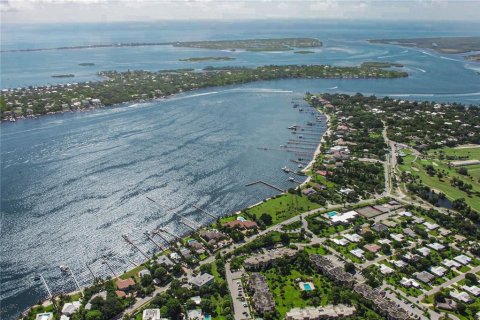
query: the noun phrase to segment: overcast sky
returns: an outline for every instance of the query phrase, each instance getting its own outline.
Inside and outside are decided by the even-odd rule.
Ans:
[[[480,0],[471,0],[467,1],[457,0],[368,0],[360,1],[338,0],[245,0],[241,1],[235,0],[0,0],[1,16],[3,23],[70,22],[104,22],[127,21],[182,20],[229,20],[252,19],[297,18],[387,20],[413,20],[436,21],[440,20],[459,21],[479,21]]]

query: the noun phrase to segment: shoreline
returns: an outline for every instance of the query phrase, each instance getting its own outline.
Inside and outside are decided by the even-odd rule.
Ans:
[[[311,168],[315,162],[316,158],[320,152],[321,147],[325,141],[325,135],[330,134],[331,131],[330,126],[330,116],[326,114],[315,108],[317,113],[325,115],[326,119],[327,128],[324,133],[323,133],[312,158],[308,165],[304,167],[301,171],[304,172]],[[220,219],[224,217],[232,216],[241,214],[245,210],[252,208],[261,204],[266,201],[270,200],[274,197],[285,194],[289,191],[279,192],[277,195],[271,197],[265,198],[258,202],[231,213],[221,215],[216,219]],[[134,267],[128,269],[117,277],[111,280],[121,279],[122,275],[132,271],[137,268],[141,266],[150,260],[155,256],[171,249],[171,243],[175,243],[180,240],[173,239],[169,244],[163,251],[159,251],[153,254],[151,259],[145,259],[140,262],[138,266]],[[43,303],[33,305],[21,312],[21,315],[25,314],[29,310],[34,307],[40,305],[48,306],[52,304],[51,300],[48,299],[41,302]],[[194,231],[191,231],[181,235],[182,239],[190,236],[201,229],[213,225],[211,224],[204,225]],[[90,286],[81,287],[81,291],[77,290],[70,291],[64,294],[70,296],[72,296],[79,293],[83,293],[84,290]],[[307,176],[307,179],[295,188],[299,188],[307,184],[311,180],[311,176]],[[163,99],[165,98],[157,98],[149,100],[156,100]]]

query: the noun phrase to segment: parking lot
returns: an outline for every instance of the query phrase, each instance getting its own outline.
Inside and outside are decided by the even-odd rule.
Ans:
[[[252,319],[248,303],[248,299],[246,298],[246,294],[245,289],[242,284],[241,279],[244,274],[244,270],[240,270],[233,272],[231,272],[229,264],[226,264],[226,277],[233,303],[234,309],[234,316],[235,320]]]

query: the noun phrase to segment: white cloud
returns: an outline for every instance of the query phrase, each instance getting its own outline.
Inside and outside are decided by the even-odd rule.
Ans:
[[[0,0],[0,8],[2,12],[2,20],[8,23],[19,22],[28,22],[121,21],[144,20],[221,19],[228,20],[251,19],[286,18],[318,18],[323,19],[330,18],[382,20],[462,20],[477,21],[480,10],[480,1],[468,0],[367,0],[360,1],[344,0],[204,0]]]

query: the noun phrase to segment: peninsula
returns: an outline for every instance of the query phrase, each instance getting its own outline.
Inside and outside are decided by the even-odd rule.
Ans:
[[[20,52],[39,51],[62,50],[73,50],[99,48],[124,47],[160,46],[169,45],[176,47],[184,47],[210,49],[225,50],[230,50],[234,51],[240,49],[250,51],[279,51],[292,50],[295,48],[306,48],[321,47],[322,43],[320,40],[312,38],[279,38],[277,39],[257,39],[235,40],[200,41],[188,42],[141,42],[123,43],[97,44],[74,46],[68,46],[45,48],[33,48],[4,50],[0,50],[0,52]]]
[[[389,44],[420,48],[433,50],[440,53],[449,54],[460,54],[478,51],[480,51],[480,37],[435,37],[433,38],[422,38],[400,39],[390,39],[368,40],[372,43]],[[474,58],[473,59],[466,55],[466,59],[471,60],[479,60]]]
[[[206,41],[188,42],[177,42],[172,45],[176,47],[185,47],[222,50],[236,50],[259,51],[283,51],[292,50],[295,48],[308,48],[321,47],[322,43],[320,40],[312,38],[280,38],[276,39],[257,39],[235,40]]]
[[[183,59],[178,59],[179,61],[188,62],[195,62],[214,61],[228,61],[235,60],[235,58],[226,56],[221,56],[217,57],[195,57]]]
[[[234,68],[209,69],[198,72],[185,70],[186,69],[154,72],[148,71],[129,71],[125,72],[109,71],[102,72],[98,74],[106,79],[104,81],[67,84],[60,84],[51,86],[11,89],[4,91],[0,97],[0,109],[3,121],[13,121],[17,118],[34,117],[38,115],[49,114],[107,106],[126,102],[166,97],[181,92],[203,88],[236,84],[265,80],[303,78],[360,79],[395,78],[407,77],[408,73],[399,71],[365,67],[342,67],[323,65],[290,65],[280,66],[271,65],[254,68]]]

